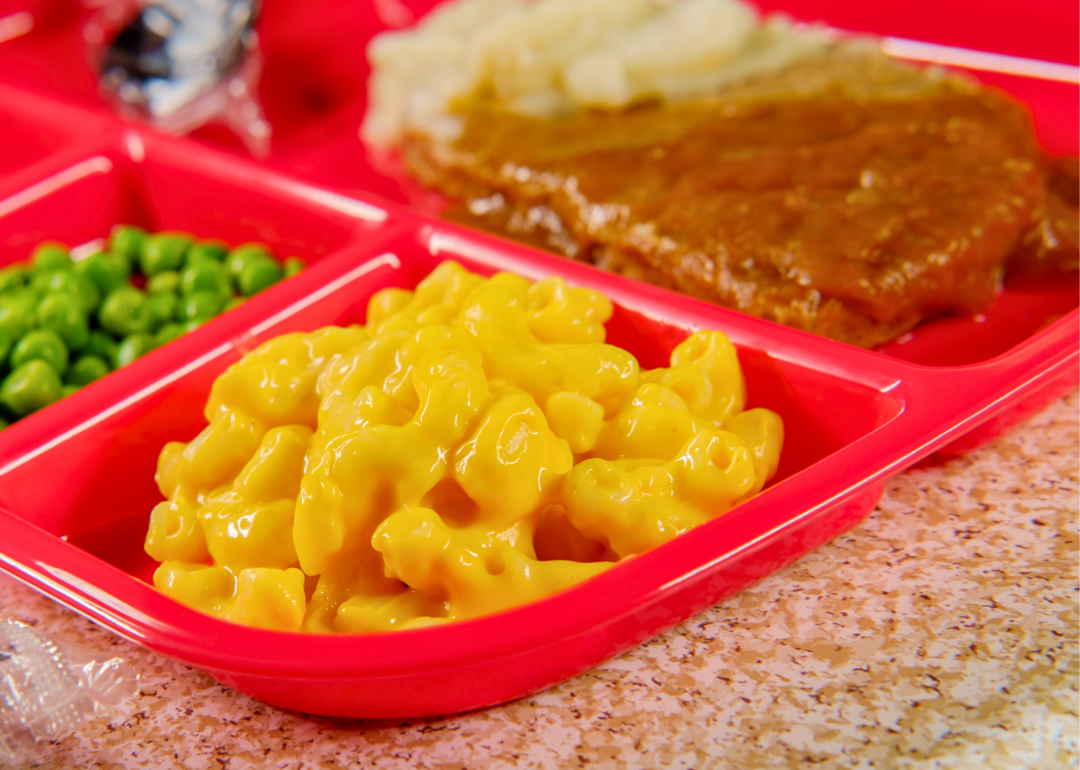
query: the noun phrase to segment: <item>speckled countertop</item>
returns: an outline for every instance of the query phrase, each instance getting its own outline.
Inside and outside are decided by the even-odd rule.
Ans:
[[[17,768],[326,769],[353,767],[481,770],[507,767],[794,768],[809,765],[832,768],[1066,768],[1080,765],[1078,702],[1078,403],[1075,392],[991,445],[960,459],[927,462],[890,481],[880,505],[861,526],[767,580],[617,659],[534,697],[469,715],[417,722],[373,723],[310,718],[264,706],[184,666],[129,644],[7,578],[0,578],[0,613],[28,621],[50,635],[127,657],[142,674],[141,693],[125,712],[101,717],[15,760]]]

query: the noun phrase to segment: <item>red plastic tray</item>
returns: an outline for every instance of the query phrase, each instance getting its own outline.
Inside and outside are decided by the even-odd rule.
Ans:
[[[521,696],[592,667],[769,574],[853,526],[874,507],[886,478],[935,450],[961,451],[995,435],[1076,383],[1080,340],[1077,281],[1012,284],[984,318],[939,320],[876,352],[860,350],[716,307],[439,221],[394,177],[374,170],[356,134],[364,104],[363,42],[385,24],[374,11],[397,3],[267,3],[262,32],[268,61],[262,91],[276,140],[269,162],[257,165],[217,128],[180,140],[120,122],[100,106],[77,45],[80,16],[65,5],[33,4],[42,21],[35,31],[0,46],[0,265],[21,259],[44,237],[79,244],[101,236],[117,221],[238,240],[259,239],[310,261],[310,269],[138,361],[0,433],[0,568],[130,640],[183,660],[268,703],[307,712],[358,717],[421,716],[476,708]],[[238,626],[192,611],[157,593],[148,582],[154,565],[141,549],[150,509],[160,498],[152,479],[158,451],[169,440],[190,440],[203,426],[202,409],[212,379],[260,342],[283,332],[361,321],[368,296],[386,286],[412,287],[440,261],[451,257],[480,272],[510,270],[533,278],[553,274],[603,292],[616,304],[608,339],[633,351],[645,366],[665,365],[670,350],[694,328],[721,328],[739,347],[753,406],[766,406],[782,414],[788,435],[778,478],[761,495],[722,517],[559,595],[504,613],[440,627],[377,635],[290,635]],[[1026,98],[1051,149],[1076,152],[1077,85],[992,76]],[[1000,21],[973,27],[941,13],[921,16],[925,39],[1030,56],[1033,51],[1009,47]],[[909,17],[852,17],[846,3],[788,4],[803,17],[915,38]],[[1048,57],[1075,64],[1075,23],[1064,26],[1076,4],[1040,7]]]

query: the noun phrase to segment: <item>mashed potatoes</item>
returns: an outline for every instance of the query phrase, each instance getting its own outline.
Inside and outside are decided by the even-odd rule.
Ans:
[[[761,21],[750,6],[738,0],[454,0],[439,7],[413,29],[376,35],[367,49],[373,73],[369,85],[369,107],[361,132],[366,142],[378,146],[395,145],[407,131],[418,131],[444,141],[456,139],[462,127],[453,113],[454,102],[470,96],[486,97],[523,116],[554,117],[589,107],[618,108],[649,96],[675,100],[699,96],[750,77],[779,71],[795,61],[820,51],[826,44],[823,30],[797,29],[778,15]]]

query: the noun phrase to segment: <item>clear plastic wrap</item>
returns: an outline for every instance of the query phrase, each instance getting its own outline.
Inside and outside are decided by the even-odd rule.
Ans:
[[[94,714],[114,710],[138,692],[138,674],[126,661],[118,657],[103,659],[92,651],[77,645],[56,642],[29,626],[11,619],[0,621],[0,759],[11,759],[23,748],[37,741],[52,739],[73,728]]]

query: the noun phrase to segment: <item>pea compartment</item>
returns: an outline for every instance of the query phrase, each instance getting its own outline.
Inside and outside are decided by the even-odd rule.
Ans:
[[[38,367],[23,371],[30,361],[42,361],[62,380],[58,399],[196,328],[243,303],[246,298],[304,269],[304,262],[293,256],[280,261],[264,243],[246,242],[234,247],[219,238],[198,238],[190,233],[171,230],[152,232],[134,225],[120,224],[111,228],[104,248],[74,258],[65,243],[45,241],[35,246],[28,260],[0,268],[0,387],[19,370],[21,377],[12,380],[13,393],[25,393],[29,382],[52,382]],[[19,413],[9,406],[6,411],[14,420],[52,402],[47,398],[18,397]]]

